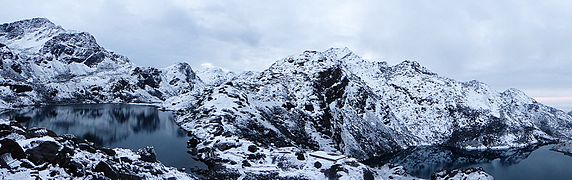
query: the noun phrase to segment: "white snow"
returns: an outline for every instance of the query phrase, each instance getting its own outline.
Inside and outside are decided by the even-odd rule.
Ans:
[[[46,141],[51,141],[56,143],[59,144],[53,137],[45,136],[43,137],[31,138],[29,139],[17,140],[17,142],[21,147],[25,149],[29,149],[33,148],[38,145],[39,145],[39,143]]]

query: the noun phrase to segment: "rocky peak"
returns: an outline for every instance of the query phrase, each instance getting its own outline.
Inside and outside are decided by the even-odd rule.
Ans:
[[[346,47],[342,48],[331,48],[323,52],[321,52],[332,59],[335,59],[340,60],[350,56],[356,56],[355,53],[348,48]]]
[[[367,61],[356,54],[348,48],[331,48],[323,52],[313,51],[305,51],[300,54],[291,56],[278,61],[263,73],[266,74],[281,74],[285,75],[304,74],[316,74],[323,71],[334,68],[341,68],[346,73],[355,75],[368,82],[376,81],[377,82],[382,79],[381,77],[388,75],[399,75],[414,76],[418,75],[437,76],[437,74],[420,65],[418,62],[407,60],[393,66],[388,66],[386,62]]]
[[[217,67],[210,64],[203,64],[197,69],[196,73],[205,84],[213,86],[218,86],[230,80],[236,76],[237,75],[233,72],[229,71],[220,67]]]
[[[501,93],[501,96],[508,102],[510,102],[517,105],[530,104],[538,102],[532,98],[528,96],[523,92],[519,90],[514,88],[510,88]]]
[[[437,75],[436,73],[432,72],[425,67],[421,66],[418,62],[409,60],[406,60],[392,67],[393,70],[397,72],[406,73],[419,73],[429,75]]]
[[[65,30],[44,18],[35,18],[31,19],[23,20],[10,23],[0,24],[0,41],[10,47],[17,50],[32,52],[37,52],[44,42],[48,40],[52,37],[60,33],[65,32]]]
[[[34,18],[0,25],[0,42],[22,57],[23,60],[30,60],[37,64],[41,63],[48,64],[47,61],[57,60],[65,64],[78,63],[82,63],[91,68],[99,67],[109,69],[114,69],[118,66],[131,65],[128,59],[105,49],[98,44],[95,38],[91,34],[84,32],[80,32],[68,31],[44,18]],[[107,59],[111,60],[100,66],[98,66]]]
[[[263,72],[263,74],[274,74],[293,75],[301,73],[310,75],[315,74],[319,72],[336,67],[340,67],[348,65],[350,66],[364,62],[364,60],[362,59],[347,48],[331,48],[327,50],[322,52],[314,51],[305,51],[302,53],[297,55],[293,55],[286,58],[278,61],[273,64],[270,68]]]
[[[201,80],[193,70],[191,66],[187,63],[183,62],[181,63],[177,63],[174,65],[168,67],[163,70],[167,73],[176,74],[180,74],[183,76],[181,80],[185,81],[187,83],[202,83]]]
[[[467,87],[471,87],[472,88],[476,91],[479,92],[483,92],[491,90],[491,88],[486,84],[482,82],[476,80],[472,80],[470,81],[461,83]]]
[[[0,30],[9,35],[16,35],[22,32],[30,32],[36,30],[47,28],[54,29],[61,29],[61,27],[57,26],[46,18],[31,18],[33,19],[28,19],[14,22],[10,23],[1,24],[0,26]]]

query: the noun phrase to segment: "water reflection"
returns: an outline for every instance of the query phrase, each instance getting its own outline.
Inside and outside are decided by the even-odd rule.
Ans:
[[[175,124],[173,114],[170,112],[161,111],[156,108],[151,106],[147,106],[123,104],[84,104],[80,105],[49,106],[33,107],[29,107],[19,110],[6,113],[1,116],[15,119],[27,127],[44,127],[52,130],[58,134],[72,134],[77,137],[82,138],[103,146],[129,148],[135,150],[147,146],[154,146],[159,160],[165,164],[176,167],[195,168],[206,168],[203,164],[192,159],[190,155],[186,153],[186,133]]]
[[[567,156],[560,153],[548,150],[551,145],[546,146],[497,151],[465,151],[452,148],[432,146],[411,148],[390,156],[374,158],[363,162],[373,166],[378,166],[389,163],[403,166],[408,173],[423,178],[430,178],[433,173],[443,170],[461,169],[471,167],[482,167],[488,173],[492,175],[497,179],[529,179],[532,177],[553,177],[550,179],[568,179],[572,178],[572,172],[568,170],[559,170],[563,167],[572,167],[572,157]],[[550,169],[545,171],[535,171],[540,168],[543,169]],[[540,164],[543,164],[541,168]]]

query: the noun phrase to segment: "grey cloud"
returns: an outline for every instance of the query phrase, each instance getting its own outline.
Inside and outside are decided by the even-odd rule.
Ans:
[[[465,81],[474,79],[481,80],[499,90],[511,87],[519,88],[534,96],[572,96],[572,48],[569,44],[572,40],[572,2],[551,0],[544,1],[520,0],[492,1],[457,1],[453,0],[433,1],[426,0],[414,1],[389,0],[381,1],[358,0],[354,1],[300,1],[256,1],[252,0],[204,1],[173,0],[169,1],[133,0],[117,1],[106,0],[90,1],[57,0],[53,1],[34,0],[30,1],[6,1],[0,9],[0,21],[7,22],[33,17],[46,17],[65,28],[91,32],[103,46],[130,57],[137,65],[164,66],[181,61],[187,61],[195,67],[203,63],[209,63],[233,70],[262,70],[278,59],[307,49],[322,50],[331,47],[346,46],[367,58],[387,61],[394,64],[406,59],[415,60],[442,75]]]

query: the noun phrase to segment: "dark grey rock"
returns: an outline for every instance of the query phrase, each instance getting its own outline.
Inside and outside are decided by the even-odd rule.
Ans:
[[[117,179],[118,177],[118,173],[116,169],[115,169],[107,163],[103,161],[101,161],[95,166],[94,171],[95,172],[103,172],[106,177],[113,179]]]
[[[115,156],[117,153],[116,154],[115,150],[108,148],[102,147],[98,149],[106,154],[106,155],[111,156]]]
[[[31,149],[26,150],[26,155],[27,153],[29,157],[28,159],[32,162],[37,165],[41,164],[45,162],[51,163],[55,163],[58,159],[57,156],[61,147],[61,146],[56,143],[57,142],[47,141],[43,141],[45,142],[41,142],[38,146]]]
[[[140,154],[140,160],[147,162],[157,162],[155,151],[153,147],[144,147],[146,148],[139,149],[137,153],[139,156]]]
[[[249,145],[248,147],[248,151],[253,153],[257,151],[258,150],[257,146],[253,145]]]
[[[1,147],[0,150],[0,155],[7,153],[10,153],[12,158],[19,159],[26,158],[26,154],[23,149],[18,143],[11,139],[2,139],[0,142]]]

